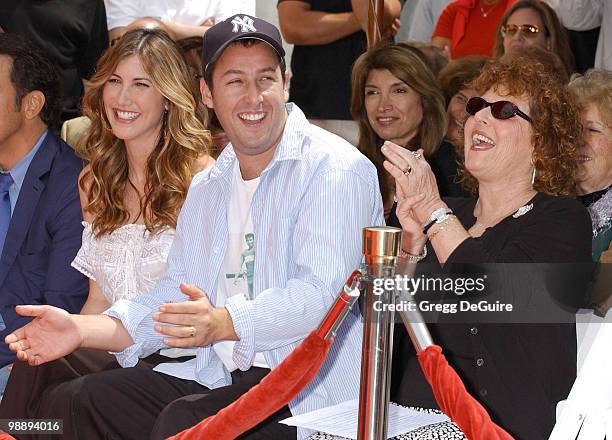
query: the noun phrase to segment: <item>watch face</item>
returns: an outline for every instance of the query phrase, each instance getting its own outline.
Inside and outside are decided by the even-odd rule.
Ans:
[[[447,208],[439,208],[432,213],[431,217],[431,221],[436,221],[434,222],[438,223],[445,219],[448,215],[452,214],[452,210],[451,210]]]
[[[423,233],[426,234],[429,229],[435,224],[440,223],[448,218],[453,213],[451,209],[447,208],[438,208],[430,215],[429,219],[423,226]]]

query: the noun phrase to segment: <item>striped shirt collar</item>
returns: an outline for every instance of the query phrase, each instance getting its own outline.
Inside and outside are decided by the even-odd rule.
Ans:
[[[276,163],[287,160],[301,160],[303,156],[303,143],[302,141],[307,130],[308,122],[305,116],[299,107],[293,103],[287,103],[286,107],[288,115],[280,142],[277,146],[272,160],[261,174],[263,174],[275,166]],[[209,179],[213,180],[219,178],[230,178],[233,164],[236,156],[233,146],[230,142],[221,153],[209,175]]]

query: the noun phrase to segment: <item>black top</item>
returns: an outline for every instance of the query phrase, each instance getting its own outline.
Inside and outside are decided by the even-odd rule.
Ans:
[[[435,344],[440,345],[450,364],[462,379],[468,391],[487,409],[493,420],[518,439],[543,439],[548,437],[555,422],[555,407],[557,402],[567,397],[576,375],[576,346],[575,325],[569,324],[428,324]],[[589,262],[591,252],[590,222],[588,214],[578,201],[569,198],[553,197],[538,193],[529,203],[533,204],[532,210],[517,218],[510,216],[486,231],[481,237],[465,239],[450,256],[443,271],[452,270],[454,263],[507,262]],[[392,398],[400,404],[431,408],[437,408],[432,392],[423,375],[408,337],[402,326],[397,326],[394,356],[394,383],[392,387]],[[467,229],[474,224],[475,199],[449,199],[445,201]],[[436,262],[435,254],[430,247],[429,262]]]
[[[102,0],[38,0],[34,1],[2,0],[0,4],[0,26],[7,32],[19,33],[28,37],[35,43],[44,49],[50,57],[60,68],[60,80],[64,97],[62,121],[79,115],[80,99],[83,93],[82,79],[89,79],[94,70],[97,60],[108,46],[108,37],[105,8]]]
[[[354,61],[366,50],[367,45],[365,32],[360,31],[328,44],[320,45],[295,45],[292,54],[291,68],[292,74],[289,100],[296,103],[308,118],[325,119],[351,120],[350,108],[351,96],[351,72]],[[311,10],[333,13],[352,12],[351,0],[301,0],[311,5]]]
[[[595,203],[605,195],[612,187],[612,186],[608,186],[608,187],[598,191],[584,195],[579,196],[578,199],[582,202],[585,207],[588,207]]]
[[[441,197],[471,197],[471,194],[462,187],[459,180],[458,171],[459,156],[457,154],[453,145],[444,140],[440,145],[434,156],[428,161],[436,178],[439,193]]]

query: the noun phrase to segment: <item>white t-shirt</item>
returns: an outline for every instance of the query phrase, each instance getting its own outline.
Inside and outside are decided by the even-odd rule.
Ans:
[[[253,282],[256,248],[256,238],[254,234],[251,213],[252,198],[260,182],[260,178],[244,181],[241,174],[238,161],[236,161],[233,172],[233,182],[227,215],[228,223],[228,244],[221,271],[217,288],[216,307],[224,307],[227,298],[236,295],[243,295],[252,301],[253,297]],[[215,351],[230,372],[238,369],[232,359],[232,354],[235,342],[231,341],[222,341],[212,344]],[[269,368],[262,353],[256,353],[253,365],[257,367]]]
[[[229,17],[239,13],[243,13],[255,16],[255,0],[104,0],[106,9],[108,29],[128,25],[139,17],[152,17],[189,25],[200,25],[210,18],[214,23],[222,21]]]

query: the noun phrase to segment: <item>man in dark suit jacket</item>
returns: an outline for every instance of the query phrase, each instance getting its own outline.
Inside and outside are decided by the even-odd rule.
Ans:
[[[83,227],[78,191],[78,176],[83,165],[70,148],[50,131],[58,119],[60,107],[58,77],[54,66],[39,49],[29,42],[14,34],[0,34],[0,212],[0,264],[0,314],[6,327],[0,331],[0,341],[12,330],[24,325],[28,319],[15,315],[14,306],[21,304],[51,304],[73,312],[79,312],[86,298],[88,287],[86,278],[69,266],[80,247]],[[13,362],[14,356],[5,344],[0,343],[0,368]]]

